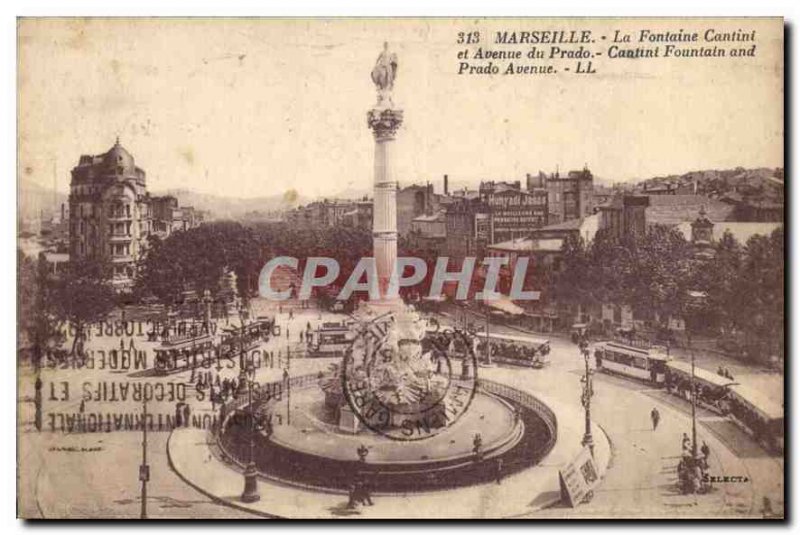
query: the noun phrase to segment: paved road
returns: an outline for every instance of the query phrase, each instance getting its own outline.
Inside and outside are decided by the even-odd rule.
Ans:
[[[759,515],[762,497],[769,496],[776,511],[783,509],[783,460],[771,457],[734,426],[710,413],[699,413],[698,438],[707,441],[712,451],[711,472],[723,475],[747,475],[749,482],[721,484],[714,493],[696,498],[675,494],[675,473],[681,433],[691,431],[689,404],[638,382],[600,374],[596,376],[593,418],[608,434],[613,448],[612,466],[592,502],[576,510],[556,508],[540,512],[536,516],[656,516]],[[38,433],[33,430],[33,379],[29,369],[20,371],[20,413],[19,462],[24,471],[19,481],[19,510],[22,517],[138,517],[140,511],[138,469],[141,458],[141,432],[133,431],[102,433]],[[168,466],[165,451],[167,432],[150,432],[148,458],[152,478],[149,485],[148,513],[152,518],[248,517],[246,513],[216,504],[181,481]],[[494,368],[488,372],[492,378],[531,389],[566,403],[579,404],[581,358],[573,343],[552,337],[551,365],[543,370]],[[45,411],[78,413],[83,383],[154,381],[121,370],[77,370],[47,370],[42,373],[47,397],[51,383],[58,398],[62,380],[70,384],[70,399],[62,401],[45,400]],[[298,360],[292,363],[293,374],[326,367],[328,360]],[[298,312],[290,327],[291,331],[320,320],[316,312]],[[195,411],[208,412],[210,403],[198,401],[193,390],[187,388],[187,401]],[[174,414],[174,402],[151,403],[147,408],[154,413]],[[650,429],[649,410],[656,405],[664,416],[657,431]],[[115,402],[114,412],[140,412],[139,402]],[[188,372],[167,377],[170,383],[188,383]],[[260,370],[259,381],[281,372],[280,368]],[[286,345],[285,337],[269,342],[273,350]],[[104,408],[91,402],[84,405],[87,413]],[[103,340],[92,340],[94,349],[103,347]],[[233,376],[238,372],[234,369],[221,372]],[[278,323],[289,321],[283,314]]]

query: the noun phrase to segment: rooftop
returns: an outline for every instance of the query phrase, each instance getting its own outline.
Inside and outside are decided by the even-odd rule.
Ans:
[[[444,221],[445,217],[445,211],[438,211],[437,213],[431,214],[425,214],[418,216],[413,219],[414,222],[435,222],[440,221],[438,222]]]
[[[560,252],[562,247],[563,239],[559,238],[542,239],[538,239],[527,237],[522,237],[490,245],[489,249],[512,252]]]
[[[702,195],[653,195],[648,197],[650,205],[646,210],[646,219],[648,224],[677,225],[686,221],[693,221],[704,206],[707,215],[712,221],[721,222],[728,220],[732,215],[734,207],[715,199],[711,199]]]

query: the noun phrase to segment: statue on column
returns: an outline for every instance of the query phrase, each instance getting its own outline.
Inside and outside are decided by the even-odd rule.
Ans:
[[[395,78],[396,78],[398,63],[396,53],[390,53],[388,49],[388,43],[385,42],[383,51],[381,52],[371,73],[371,77],[376,86],[378,93],[378,102],[381,103],[387,100],[391,102],[389,95],[393,88]]]

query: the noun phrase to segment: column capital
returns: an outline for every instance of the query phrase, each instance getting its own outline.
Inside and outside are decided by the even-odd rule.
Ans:
[[[367,122],[377,141],[381,141],[394,139],[396,133],[403,120],[403,110],[397,110],[389,108],[376,108],[368,111],[367,118]]]

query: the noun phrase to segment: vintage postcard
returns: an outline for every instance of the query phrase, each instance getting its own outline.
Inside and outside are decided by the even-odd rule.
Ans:
[[[22,18],[18,19],[17,416],[17,516],[27,519],[781,519],[785,517],[784,399],[785,320],[784,21],[780,18],[280,18]]]

